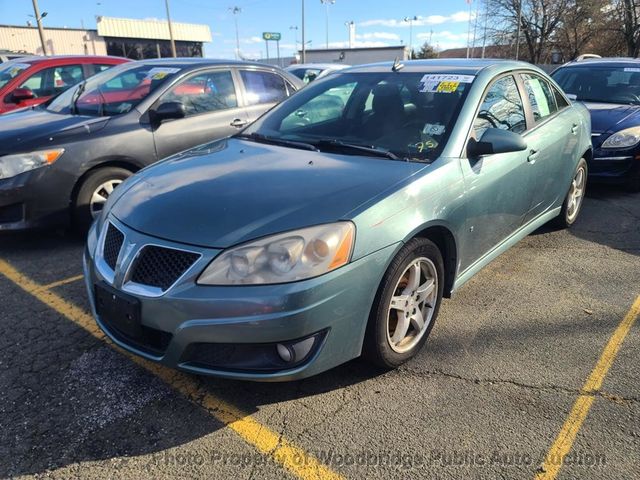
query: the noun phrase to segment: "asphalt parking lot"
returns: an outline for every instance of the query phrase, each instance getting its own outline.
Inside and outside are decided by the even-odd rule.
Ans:
[[[510,479],[543,478],[618,479],[640,477],[640,323],[635,322],[640,306],[640,196],[609,188],[591,189],[576,227],[569,231],[539,230],[485,269],[444,304],[426,349],[397,371],[379,372],[357,360],[314,378],[287,384],[261,384],[195,377],[178,373],[132,358],[105,340],[88,315],[81,270],[82,241],[56,232],[5,236],[0,239],[0,469],[1,477],[208,478],[506,478]],[[553,456],[569,452],[562,466],[554,464]]]

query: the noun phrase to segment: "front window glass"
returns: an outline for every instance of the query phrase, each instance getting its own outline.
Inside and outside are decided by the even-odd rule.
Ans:
[[[188,117],[196,114],[229,109],[237,107],[237,100],[235,88],[232,76],[230,71],[219,71],[199,74],[191,77],[171,88],[162,98],[161,102],[167,102],[174,101],[181,102],[185,108]]]
[[[398,158],[420,161],[435,160],[445,146],[462,104],[474,78],[470,75],[429,74],[408,72],[353,73],[336,73],[319,83],[313,83],[263,117],[243,132],[241,136],[302,143],[338,153],[366,155],[366,149],[376,149],[378,154],[387,152]]]
[[[591,65],[587,68],[582,66],[560,68],[553,74],[553,78],[567,94],[575,95],[577,101],[640,105],[640,64],[632,66],[603,66]]]
[[[512,131],[516,133],[523,133],[526,129],[526,123],[523,104],[515,81],[513,76],[505,76],[496,81],[489,89],[481,105],[477,116],[474,122],[474,134],[476,139],[480,139],[483,133],[489,128],[497,128]]]
[[[59,94],[64,91],[83,80],[83,71],[81,65],[66,65],[41,70],[34,74],[21,84],[19,88],[25,88],[31,90],[36,98],[47,97]]]
[[[10,61],[0,66],[0,88],[3,87],[20,74],[27,69],[31,67],[31,64],[25,63],[16,63]]]
[[[135,63],[128,63],[109,69],[90,78],[86,81],[58,96],[47,108],[50,112],[98,116],[112,116],[128,112],[146,98],[159,87],[167,82],[182,70],[177,67],[142,65]]]

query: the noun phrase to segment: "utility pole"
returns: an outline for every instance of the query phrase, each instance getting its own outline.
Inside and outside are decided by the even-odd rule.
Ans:
[[[480,9],[480,5],[481,1],[479,0],[478,0],[477,4],[475,17],[474,22],[473,36],[471,52],[472,59],[475,55],[475,49],[477,34],[478,21],[479,17]]]
[[[485,58],[486,44],[487,35],[487,31],[489,12],[489,1],[485,0],[485,4],[486,9],[485,12],[484,25],[484,29],[482,47],[482,51],[481,58],[483,59]]]
[[[238,19],[237,15],[242,11],[240,7],[236,6],[228,8],[232,13],[234,16],[235,27],[236,41],[236,60],[240,59],[240,49],[239,36]]]
[[[302,64],[306,63],[306,55],[305,34],[305,0],[301,0],[302,4],[302,43],[301,58],[301,62]]]
[[[519,60],[519,56],[520,34],[521,29],[522,9],[522,0],[519,0],[518,7],[518,23],[517,27],[516,44],[516,49],[515,60]]]
[[[418,16],[414,16],[412,17],[406,17],[405,16],[404,21],[409,23],[410,31],[410,39],[409,44],[410,48],[409,57],[410,60],[413,59],[413,38],[412,33],[413,21],[417,21],[418,20]]]
[[[329,6],[336,3],[334,2],[337,0],[320,0],[322,5],[323,4],[324,4],[326,8],[326,49],[330,48],[329,47]]]
[[[166,11],[169,31],[170,41],[171,45],[172,55],[175,59],[177,57],[177,53],[174,38],[172,24],[170,14],[169,4],[169,0],[165,0]]]
[[[35,18],[37,23],[44,57],[47,55],[46,42],[45,44],[44,32],[42,24],[42,20],[43,16],[40,15],[38,4],[37,0],[32,0],[34,11]],[[46,11],[44,15],[46,16]]]
[[[470,58],[470,52],[471,34],[471,30],[472,8],[472,4],[473,0],[466,0],[469,5],[469,16],[468,27],[467,38],[467,42],[466,59]]]

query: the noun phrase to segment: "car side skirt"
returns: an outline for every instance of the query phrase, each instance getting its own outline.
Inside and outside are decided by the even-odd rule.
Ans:
[[[456,291],[476,274],[496,258],[534,231],[560,214],[561,206],[559,206],[543,213],[526,224],[509,236],[502,242],[492,249],[471,265],[464,271],[458,275],[452,290],[452,294]]]

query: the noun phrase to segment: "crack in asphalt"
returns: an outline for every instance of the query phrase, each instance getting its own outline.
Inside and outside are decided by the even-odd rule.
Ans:
[[[609,393],[601,390],[593,391],[588,391],[581,389],[575,389],[557,385],[550,384],[544,385],[535,385],[523,383],[514,380],[498,379],[491,379],[471,378],[438,370],[417,370],[404,367],[400,367],[396,372],[398,374],[407,374],[419,377],[426,377],[441,376],[454,379],[476,384],[483,385],[505,384],[522,388],[540,391],[557,391],[572,395],[578,395],[595,396],[617,404],[633,404],[640,403],[640,397],[625,397]]]

